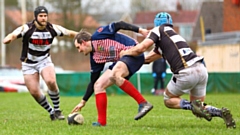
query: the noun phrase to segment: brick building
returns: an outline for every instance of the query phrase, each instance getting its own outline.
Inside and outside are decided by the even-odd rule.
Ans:
[[[240,0],[224,0],[223,5],[224,9],[223,7],[223,30],[224,32],[235,31],[240,31]]]

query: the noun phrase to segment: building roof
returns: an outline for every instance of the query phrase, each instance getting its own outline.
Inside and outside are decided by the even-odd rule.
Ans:
[[[164,12],[168,12],[172,17],[173,22],[175,26],[180,25],[187,24],[191,25],[195,25],[195,24],[197,20],[199,11],[196,10],[192,11],[185,10],[181,10],[179,11],[166,11]],[[143,25],[150,27],[154,25],[153,22],[154,19],[156,14],[164,11],[147,11],[149,12],[143,11],[145,12],[138,12],[135,17],[134,22],[134,24]]]

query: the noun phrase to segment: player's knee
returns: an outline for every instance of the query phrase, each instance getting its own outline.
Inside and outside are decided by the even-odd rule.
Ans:
[[[56,81],[54,80],[47,80],[46,83],[48,86],[54,86],[56,83]]]
[[[111,82],[115,83],[116,81],[116,77],[115,76],[111,76],[110,79]]]
[[[115,70],[115,72],[114,70],[110,76],[111,83],[112,81],[115,85],[117,83],[115,82],[118,82],[118,80],[121,75],[119,74],[122,72],[119,72]]]
[[[97,81],[96,83],[95,81],[94,88],[94,92],[97,93],[98,93],[104,90],[103,85],[101,82]]]
[[[166,92],[163,93],[164,99],[164,105],[169,108],[171,108],[171,103],[170,102],[172,101],[168,100],[171,98],[166,94]]]
[[[49,80],[45,82],[49,89],[52,90],[58,89],[57,85],[55,80]]]
[[[172,104],[170,100],[168,99],[169,100],[164,100],[164,105],[168,108],[172,108]]]
[[[165,90],[163,94],[164,98],[164,101],[170,99],[170,98],[166,93],[166,92]]]

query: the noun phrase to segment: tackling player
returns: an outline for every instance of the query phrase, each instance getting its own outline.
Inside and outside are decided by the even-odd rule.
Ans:
[[[171,15],[165,12],[161,12],[156,15],[154,22],[155,27],[151,30],[147,37],[141,43],[134,47],[128,50],[124,50],[121,52],[121,56],[137,56],[145,51],[149,48],[155,43],[155,47],[145,58],[145,62],[149,63],[163,57],[167,62],[170,66],[173,75],[171,80],[168,84],[166,89],[164,93],[164,103],[166,107],[173,109],[178,109],[191,110],[196,116],[200,117],[204,117],[206,120],[211,121],[212,117],[218,117],[222,118],[225,122],[226,126],[230,128],[236,128],[235,122],[233,119],[229,109],[225,108],[220,109],[203,103],[206,95],[206,88],[208,77],[208,73],[206,68],[203,63],[203,57],[195,54],[188,45],[184,38],[183,38],[174,31],[172,21]],[[190,101],[181,98],[181,96],[186,93],[190,93]]]

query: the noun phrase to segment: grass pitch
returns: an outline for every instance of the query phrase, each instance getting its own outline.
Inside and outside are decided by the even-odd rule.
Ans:
[[[134,117],[137,113],[138,106],[136,102],[128,96],[124,95],[120,95],[108,96],[108,122],[106,127],[93,127],[90,123],[97,121],[97,113],[95,105],[95,98],[91,97],[81,112],[85,118],[85,122],[83,125],[71,126],[67,124],[66,120],[62,121],[51,121],[47,112],[35,102],[35,100],[31,97],[29,93],[0,93],[0,135],[177,135],[240,135],[240,114],[239,110],[240,106],[240,94],[207,94],[206,102],[217,107],[226,107],[230,109],[237,124],[237,129],[227,129],[222,119],[214,117],[211,122],[209,122],[203,119],[199,119],[192,115],[191,111],[181,110],[175,110],[166,108],[163,103],[163,96],[144,95],[144,97],[154,105],[153,110],[140,120],[136,121],[135,122]],[[62,96],[60,105],[64,115],[67,116],[75,106],[80,101],[82,97],[66,97]],[[188,99],[187,95],[182,98]]]

